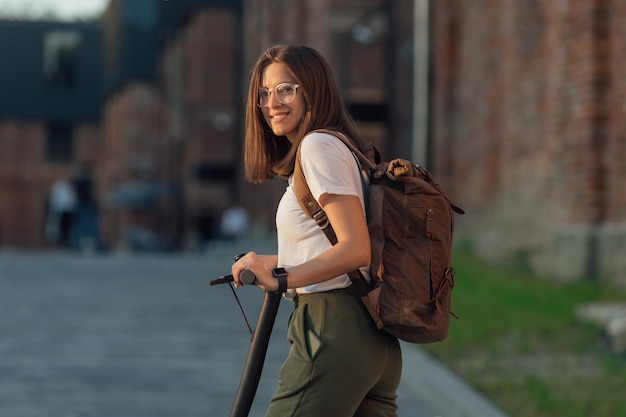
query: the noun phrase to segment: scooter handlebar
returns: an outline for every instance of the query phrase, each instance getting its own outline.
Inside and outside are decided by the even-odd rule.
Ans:
[[[252,271],[248,270],[242,270],[240,274],[240,281],[245,285],[251,285],[255,284],[256,280],[256,276]],[[228,274],[221,277],[217,279],[210,281],[210,285],[216,285],[234,281],[234,278],[232,274]],[[235,262],[245,255],[245,253],[241,253],[234,258]]]

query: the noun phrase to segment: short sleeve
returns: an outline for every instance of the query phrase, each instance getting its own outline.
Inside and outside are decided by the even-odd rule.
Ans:
[[[362,184],[358,164],[353,154],[341,140],[330,134],[315,132],[305,136],[301,145],[301,161],[302,169],[312,194],[317,201],[323,193],[333,194],[362,196]]]

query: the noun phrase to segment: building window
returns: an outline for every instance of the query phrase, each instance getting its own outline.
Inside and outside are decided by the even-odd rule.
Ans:
[[[73,155],[73,126],[68,123],[57,123],[48,125],[47,146],[46,151],[48,160],[54,162],[66,163],[72,161]]]
[[[44,65],[44,75],[47,85],[67,89],[71,89],[76,85],[78,74],[78,51],[81,40],[81,34],[76,31],[50,31],[44,35],[44,55],[43,59]]]

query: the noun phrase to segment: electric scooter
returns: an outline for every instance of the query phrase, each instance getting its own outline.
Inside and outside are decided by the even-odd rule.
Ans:
[[[230,417],[248,417],[260,380],[270,338],[282,295],[276,292],[265,292],[264,300],[258,318],[256,329],[252,331],[232,284],[234,280],[233,276],[229,274],[212,281],[210,285],[228,283],[236,299],[251,334],[251,343],[240,383],[231,412]],[[252,271],[244,270],[240,275],[240,280],[246,285],[254,284],[256,278]],[[235,262],[246,254],[236,255]]]

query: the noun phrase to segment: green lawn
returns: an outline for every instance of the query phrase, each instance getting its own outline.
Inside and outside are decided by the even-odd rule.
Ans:
[[[452,319],[450,336],[445,342],[423,346],[444,363],[464,377],[476,388],[514,417],[626,417],[626,356],[610,353],[601,330],[577,323],[574,319],[574,308],[581,303],[598,300],[626,300],[626,292],[613,290],[589,283],[561,283],[535,277],[528,273],[497,268],[480,261],[468,251],[460,249],[455,252],[453,264],[456,270],[456,285],[453,291],[453,310],[461,320]]]

